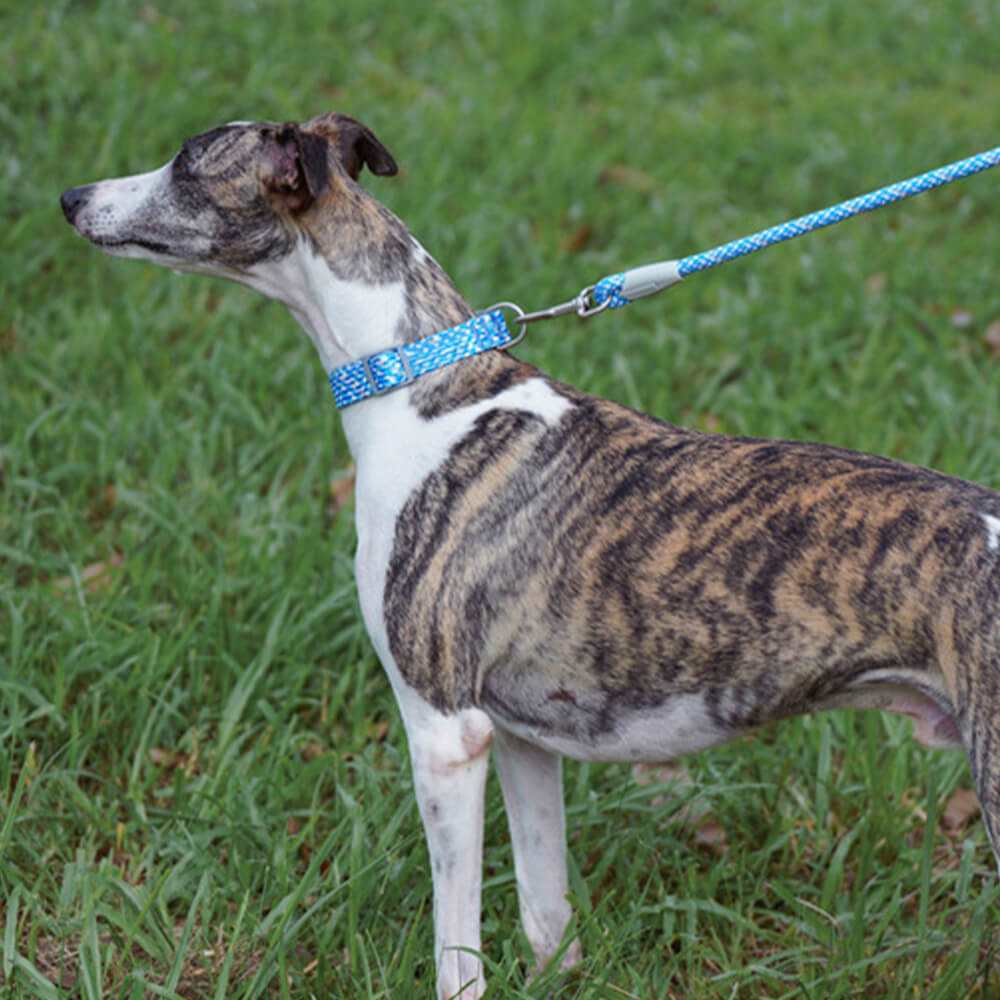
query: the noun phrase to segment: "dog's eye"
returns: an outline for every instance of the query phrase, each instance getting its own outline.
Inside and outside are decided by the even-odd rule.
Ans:
[[[181,178],[190,174],[191,170],[190,155],[186,145],[182,145],[174,159],[172,167],[172,171],[175,178]]]

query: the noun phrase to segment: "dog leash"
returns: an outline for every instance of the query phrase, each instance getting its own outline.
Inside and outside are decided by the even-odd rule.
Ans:
[[[573,312],[582,317],[588,317],[609,308],[619,308],[633,301],[666,289],[689,275],[790,239],[977,173],[1000,164],[1000,146],[774,226],[679,260],[664,261],[606,276],[594,285],[585,287],[575,299],[547,309],[517,317],[517,322],[523,324]]]
[[[762,249],[1000,165],[1000,146],[881,188],[679,260],[667,260],[609,275],[582,289],[574,299],[529,314],[512,302],[497,303],[461,324],[417,341],[379,352],[335,369],[328,378],[338,407],[343,407],[408,384],[422,375],[487,350],[511,347],[522,339],[529,323],[574,313],[584,319],[610,308],[621,308],[631,302],[669,288],[687,276]],[[518,334],[511,334],[503,316],[504,308],[515,312],[513,323],[521,325]]]

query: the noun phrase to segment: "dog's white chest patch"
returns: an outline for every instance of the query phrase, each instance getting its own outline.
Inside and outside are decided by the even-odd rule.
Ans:
[[[986,514],[982,514],[981,516],[986,527],[988,535],[987,540],[988,547],[991,552],[996,551],[1000,545],[1000,518]]]

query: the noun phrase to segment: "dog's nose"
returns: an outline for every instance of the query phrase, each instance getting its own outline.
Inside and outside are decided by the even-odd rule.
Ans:
[[[93,189],[93,184],[72,188],[63,193],[61,197],[61,207],[68,222],[73,224],[80,209],[89,199]]]

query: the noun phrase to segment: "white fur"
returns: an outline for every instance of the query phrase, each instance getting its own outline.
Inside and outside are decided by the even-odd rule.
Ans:
[[[566,840],[560,756],[502,729],[496,729],[495,759],[504,799],[512,841],[517,886],[522,923],[535,956],[541,964],[557,952],[565,929],[571,917],[565,851]],[[580,960],[581,954],[579,943],[573,940],[565,953],[562,965],[566,969]]]
[[[361,608],[370,637],[391,682],[405,724],[412,763],[415,791],[425,829],[434,879],[434,927],[439,996],[475,1000],[486,990],[481,961],[466,949],[479,950],[484,790],[493,725],[483,712],[472,708],[449,716],[438,712],[404,681],[390,650],[383,611],[383,595],[397,517],[409,496],[469,430],[478,416],[494,408],[526,409],[553,423],[571,406],[540,380],[530,380],[497,396],[425,421],[408,402],[411,389],[403,389],[355,404],[343,411],[343,425],[356,465],[356,521],[358,540],[355,568]],[[537,906],[522,899],[532,943],[557,941],[569,915],[564,877],[552,890],[550,878],[537,886],[548,902]],[[553,854],[562,856],[564,838],[551,841]],[[561,788],[555,799],[561,817]]]
[[[121,225],[146,204],[150,198],[159,196],[168,182],[172,161],[153,171],[127,177],[98,182],[88,207],[88,212],[104,222],[104,226],[95,226],[95,231],[113,231],[116,224]]]
[[[403,315],[405,300],[404,284],[400,281],[377,285],[340,280],[333,275],[325,261],[304,237],[297,242],[293,253],[278,261],[257,265],[238,280],[287,306],[309,335],[327,372],[348,362],[391,346],[396,342],[396,329]]]
[[[1000,518],[987,514],[981,515],[987,530],[988,534],[987,544],[990,551],[996,551],[1000,545]]]
[[[634,711],[623,717],[612,731],[595,739],[589,736],[580,740],[552,734],[546,730],[520,724],[509,726],[513,731],[531,743],[579,760],[614,762],[628,761],[653,763],[665,761],[714,746],[733,738],[738,732],[718,725],[713,721],[703,696],[699,694],[675,695],[656,708]]]
[[[151,260],[158,263],[174,266],[182,263],[164,255],[157,254],[144,247],[127,244],[117,246],[106,242],[115,240],[119,232],[128,231],[131,219],[155,200],[161,198],[169,183],[172,161],[156,170],[141,174],[97,182],[88,202],[75,218],[74,223],[82,235],[98,244],[109,254],[120,257]],[[205,250],[210,242],[192,227],[191,237],[192,243],[201,240]]]
[[[343,425],[356,466],[356,517],[358,537],[356,568],[362,608],[380,656],[389,654],[382,616],[382,592],[390,558],[396,520],[406,500],[432,470],[446,458],[451,448],[469,432],[477,417],[492,409],[526,410],[553,424],[571,407],[570,402],[553,391],[542,379],[532,379],[489,399],[447,413],[430,421],[420,418],[409,402],[409,388],[358,403],[343,410]]]
[[[355,564],[361,606],[377,653],[386,665],[398,695],[403,685],[390,653],[382,611],[383,590],[397,517],[409,496],[448,455],[452,447],[468,433],[478,416],[492,409],[527,410],[553,425],[572,405],[541,379],[531,379],[491,398],[449,412],[430,420],[421,418],[410,402],[411,387],[359,402],[342,411],[343,428],[356,466],[355,502],[358,543]],[[287,305],[312,339],[326,370],[391,345],[406,306],[402,283],[376,285],[336,280],[323,260],[303,240],[292,256],[256,268],[244,282]],[[426,254],[416,241],[414,249]]]

